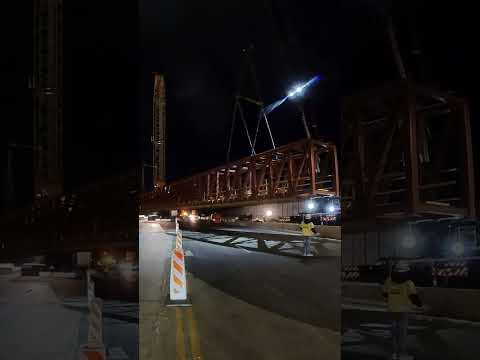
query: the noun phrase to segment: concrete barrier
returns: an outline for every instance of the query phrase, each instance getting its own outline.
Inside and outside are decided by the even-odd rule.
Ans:
[[[418,291],[421,298],[428,309],[427,315],[474,321],[480,321],[480,290],[427,287],[417,287]],[[376,302],[384,301],[381,295],[381,284],[370,284],[362,283],[344,282],[342,285],[342,297],[346,298]]]
[[[262,223],[260,222],[240,221],[236,221],[231,223],[223,224],[220,226],[243,227],[256,228],[260,229],[275,230],[291,231],[300,235],[299,224],[287,223],[275,222],[271,221]],[[341,226],[316,225],[315,229],[320,237],[330,238],[335,239],[341,239]]]

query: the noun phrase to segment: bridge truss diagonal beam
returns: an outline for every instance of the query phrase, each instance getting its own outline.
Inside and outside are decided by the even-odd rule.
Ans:
[[[177,208],[186,207],[210,207],[271,201],[293,198],[315,196],[339,196],[338,166],[336,148],[334,144],[313,139],[303,139],[298,141],[261,153],[238,160],[174,182],[154,193],[144,194],[142,202],[146,207],[158,208],[167,207],[167,199],[170,199],[169,206],[175,204]]]

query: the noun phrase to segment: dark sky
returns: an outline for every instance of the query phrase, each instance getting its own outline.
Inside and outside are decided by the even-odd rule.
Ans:
[[[28,1],[22,2],[6,2],[0,12],[0,41],[1,45],[0,56],[0,152],[0,179],[2,200],[3,201],[6,188],[7,164],[7,143],[27,144],[32,142],[31,123],[32,118],[31,107],[31,93],[28,87],[28,77],[31,71],[31,55],[32,41],[31,37],[32,11]],[[15,170],[23,175],[16,178],[18,189],[31,189],[31,172],[32,165],[30,152],[26,151],[18,151],[12,164]],[[32,194],[27,194],[26,199]]]
[[[138,165],[139,155],[139,136],[137,116],[138,102],[139,55],[138,51],[139,31],[138,2],[133,0],[121,1],[68,1],[64,1],[65,47],[65,140],[65,167],[67,175],[66,182],[73,185],[91,182],[96,179],[122,173]]]
[[[65,1],[65,161],[67,188],[117,173],[137,165],[140,155],[148,159],[151,151],[148,142],[151,127],[152,71],[164,72],[167,86],[168,150],[168,177],[177,178],[224,162],[233,108],[233,96],[237,92],[242,60],[242,49],[254,44],[253,56],[263,101],[269,103],[281,98],[292,84],[318,74],[323,78],[307,95],[306,110],[309,120],[317,123],[321,136],[338,144],[341,138],[339,130],[341,99],[359,89],[397,78],[386,33],[385,13],[393,13],[403,55],[409,71],[418,79],[467,96],[471,102],[473,128],[478,133],[477,117],[479,100],[476,96],[477,66],[473,5],[465,6],[470,2],[396,1],[392,10],[381,0],[340,0],[332,2],[282,0],[260,0],[194,2],[183,0],[165,0],[117,1]],[[10,140],[31,142],[31,97],[25,80],[31,71],[31,12],[24,2],[8,2],[1,12],[1,119],[3,126],[0,136],[3,144]],[[286,103],[269,117],[277,144],[284,144],[304,136],[298,110],[290,103]],[[235,132],[233,159],[248,154],[249,148],[243,129],[238,126]],[[414,40],[420,43],[424,56],[418,63],[410,54]],[[259,151],[268,148],[268,138],[263,127]],[[19,158],[17,168],[32,168],[27,160]],[[248,121],[252,132],[256,120],[250,112]],[[6,152],[2,150],[0,158],[4,165]],[[251,85],[247,83],[246,92],[251,96]]]
[[[139,46],[139,27],[138,0],[129,0],[120,2],[111,0],[99,1],[64,1],[64,94],[64,151],[65,187],[67,191],[108,176],[125,173],[128,169],[138,166],[140,137],[138,122]],[[33,17],[32,8],[33,0],[17,2],[7,2],[1,12],[1,33],[0,70],[2,86],[0,90],[2,131],[0,129],[2,150],[0,155],[3,185],[6,166],[6,142],[32,145],[32,94],[28,86],[28,78],[32,74],[33,52]],[[14,178],[20,202],[31,198],[32,180],[32,167],[31,154],[27,151],[16,151],[14,157]]]
[[[398,78],[386,32],[386,14],[392,13],[407,68],[417,80],[435,84],[442,89],[452,90],[473,97],[473,80],[471,74],[476,65],[472,57],[470,10],[459,3],[442,5],[434,1],[396,1],[391,8],[388,1],[373,0],[353,1],[342,0],[333,2],[280,0],[276,1],[211,1],[207,3],[167,0],[163,1],[141,0],[141,45],[142,49],[141,116],[147,137],[150,131],[152,79],[151,73],[158,70],[165,74],[167,86],[168,158],[167,171],[170,178],[175,178],[225,162],[227,142],[241,62],[241,50],[251,44],[255,45],[254,58],[263,100],[268,104],[283,96],[290,85],[320,73],[322,81],[307,94],[307,117],[316,123],[322,136],[338,144],[340,138],[339,127],[341,98],[360,89]],[[276,143],[284,144],[304,136],[298,112],[292,104],[285,104],[270,116]],[[237,127],[233,158],[249,154],[249,148],[243,129]],[[415,43],[419,43],[424,57],[419,62],[410,55]],[[264,137],[262,143],[264,149],[268,147],[268,138]],[[144,155],[148,158],[151,149],[146,145]],[[250,118],[250,125],[253,132],[255,119]]]

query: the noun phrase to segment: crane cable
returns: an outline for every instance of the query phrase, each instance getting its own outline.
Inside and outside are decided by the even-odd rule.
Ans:
[[[264,119],[266,124],[269,135],[272,145],[273,149],[276,149],[275,143],[271,129],[269,124],[268,119],[264,111],[263,101],[261,101],[260,90],[259,84],[255,69],[254,63],[251,56],[251,52],[253,51],[253,46],[250,46],[249,50],[247,53],[247,60],[254,83],[255,89],[255,93],[256,97],[259,101],[258,104],[260,107],[254,139],[252,146],[252,155],[256,154],[255,153],[255,148],[257,141],[260,125],[262,118]]]
[[[256,154],[255,148],[257,141],[261,119],[265,120],[266,125],[272,145],[274,150],[276,147],[271,129],[265,110],[264,105],[260,98],[260,92],[254,64],[251,58],[251,51],[253,50],[253,46],[251,45],[248,50],[244,50],[245,54],[245,58],[248,63],[249,69],[254,82],[256,100],[244,96],[238,95],[235,98],[235,102],[231,126],[227,154],[227,164],[230,160],[230,155],[234,130],[236,119],[237,111],[239,112],[248,140],[251,150],[251,154],[252,156]],[[258,114],[257,124],[253,143],[251,137],[241,103],[241,99],[256,105],[260,108]],[[244,77],[245,68],[242,67],[241,75],[239,77],[239,87],[241,90],[242,81]]]

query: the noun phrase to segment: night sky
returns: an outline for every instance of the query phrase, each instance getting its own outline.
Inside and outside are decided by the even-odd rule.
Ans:
[[[344,0],[332,2],[282,0],[278,1],[211,1],[207,3],[167,0],[163,1],[143,0],[141,4],[141,40],[142,56],[141,105],[140,112],[146,139],[150,135],[152,72],[159,71],[165,74],[167,87],[168,157],[167,171],[170,178],[177,178],[224,162],[232,116],[234,95],[237,91],[242,59],[242,49],[254,44],[254,60],[263,100],[268,104],[284,96],[290,86],[318,74],[323,79],[309,92],[306,101],[307,118],[317,124],[321,136],[338,144],[341,137],[339,130],[341,98],[360,89],[398,78],[386,30],[386,14],[392,14],[407,70],[415,80],[433,84],[440,89],[451,90],[469,96],[476,114],[472,73],[476,67],[473,57],[473,45],[470,41],[471,16],[468,8],[430,1],[396,1],[391,7],[388,1],[350,1]],[[291,103],[287,103],[270,115],[271,125],[277,144],[284,144],[304,136],[298,111]],[[233,159],[249,154],[249,146],[242,127],[236,126]],[[423,51],[421,60],[411,54],[416,43]],[[268,137],[264,136],[259,150],[268,148]],[[144,155],[148,160],[151,149],[147,143],[144,147]],[[250,116],[249,125],[253,133],[256,119]]]
[[[65,53],[65,158],[66,184],[74,187],[106,177],[124,173],[139,165],[139,128],[137,119],[138,99],[139,57],[138,49],[139,39],[138,1],[91,1],[64,1]]]
[[[105,1],[64,1],[64,123],[64,151],[65,191],[72,191],[103,178],[122,174],[139,165],[140,130],[138,119],[139,87],[139,25],[138,2],[130,0],[120,2],[109,0]],[[28,79],[33,69],[33,17],[32,8],[33,0],[17,2],[7,2],[1,12],[1,31],[2,47],[0,59],[1,86],[0,95],[2,105],[0,111],[2,126],[0,133],[2,185],[6,168],[6,144],[10,142],[32,145],[32,92],[28,87]],[[14,154],[14,177],[17,201],[21,203],[32,201],[32,167],[31,152],[19,151]]]
[[[115,1],[65,1],[65,164],[67,189],[138,166],[140,157],[150,161],[151,152],[150,143],[153,80],[152,73],[158,71],[165,75],[167,87],[168,157],[167,176],[173,179],[225,162],[234,96],[238,92],[243,49],[253,45],[253,54],[262,100],[268,104],[284,96],[292,85],[319,74],[323,79],[308,92],[305,101],[308,120],[317,124],[321,137],[340,144],[340,106],[342,98],[360,89],[398,78],[386,32],[386,14],[392,12],[407,69],[414,79],[467,96],[471,103],[474,134],[478,134],[478,100],[475,89],[478,62],[475,53],[473,6],[461,6],[462,2],[440,3],[433,1],[396,1],[393,7],[387,6],[387,1],[376,0],[320,2],[316,1],[261,0],[193,2],[184,0]],[[31,97],[25,80],[31,71],[31,13],[26,3],[9,2],[2,12],[1,100],[2,144],[8,141],[31,142]],[[276,144],[284,144],[304,137],[299,112],[292,103],[286,103],[269,116]],[[249,146],[243,130],[237,121],[232,159],[249,154]],[[266,150],[270,144],[263,126],[258,150]],[[417,60],[411,53],[415,42],[419,43],[424,56]],[[243,95],[254,96],[248,77],[243,88]],[[19,159],[17,168],[32,169],[27,159]],[[254,130],[256,119],[247,108],[250,131]],[[2,151],[1,160],[4,165],[6,152]],[[18,178],[27,178],[18,169]]]
[[[1,45],[0,56],[0,150],[1,198],[3,201],[6,187],[7,163],[7,143],[26,144],[31,144],[32,140],[31,124],[32,120],[32,99],[30,90],[28,86],[28,77],[31,72],[31,62],[32,56],[31,49],[33,45],[31,36],[32,14],[31,7],[25,6],[31,1],[20,2],[9,2],[3,5],[0,14],[0,41]],[[15,172],[22,175],[15,178],[17,189],[31,189],[32,185],[31,172],[32,166],[31,155],[29,151],[17,151],[12,165]],[[28,201],[31,197],[31,192],[25,192],[20,197],[21,201]],[[0,201],[1,206],[4,202]]]

